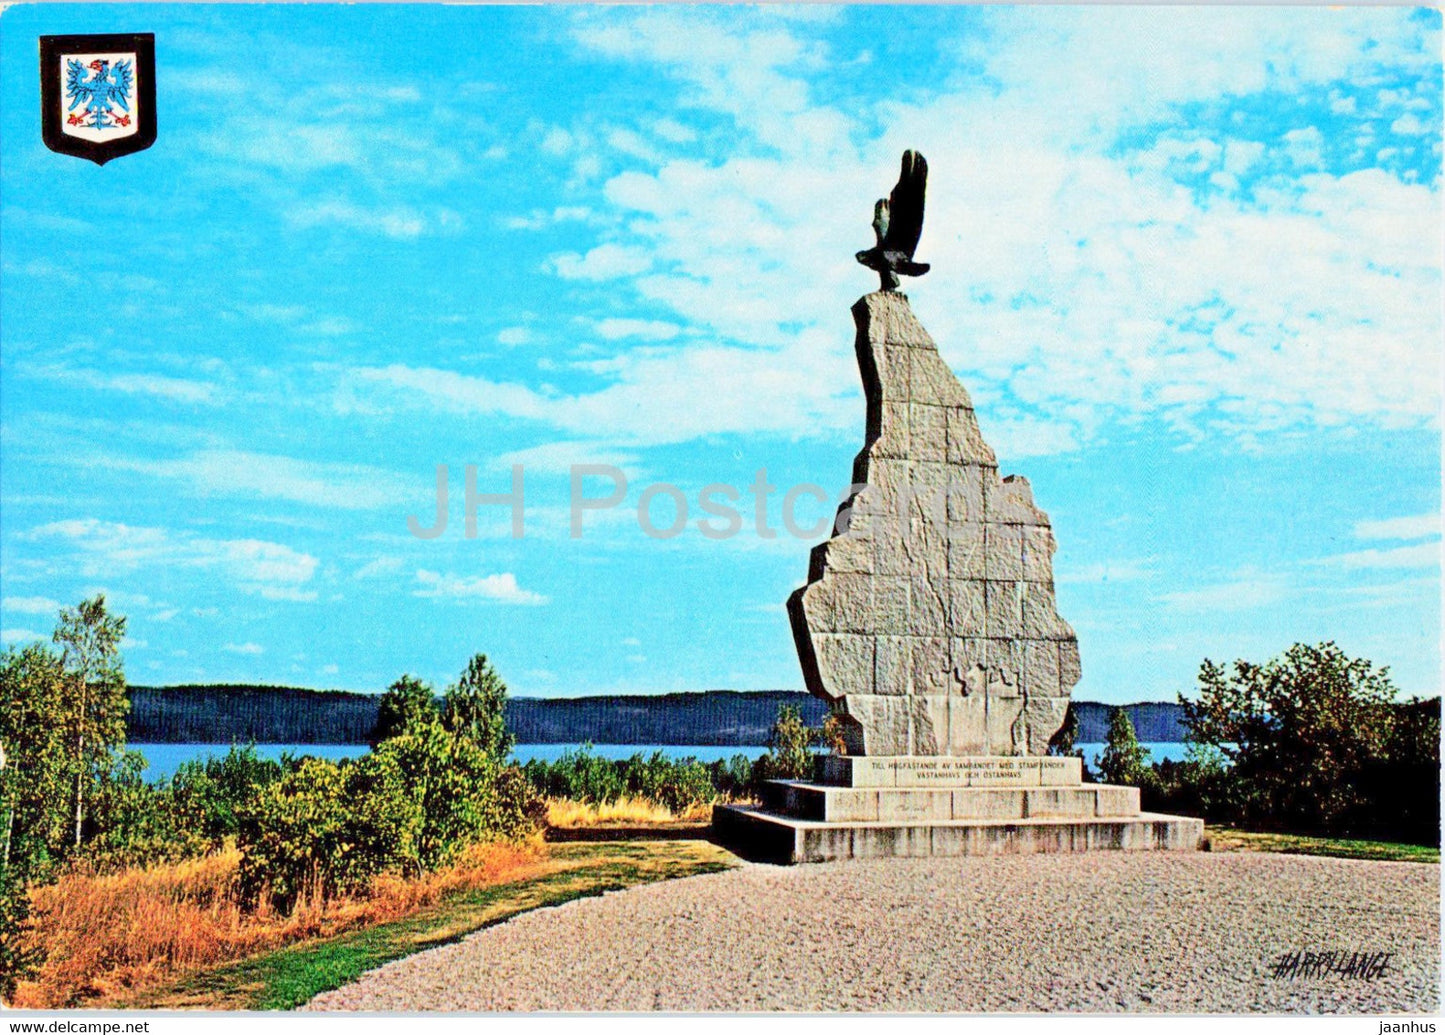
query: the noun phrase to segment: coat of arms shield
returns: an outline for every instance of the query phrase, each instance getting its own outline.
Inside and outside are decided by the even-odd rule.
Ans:
[[[42,128],[44,142],[52,151],[88,159],[101,165],[117,157],[143,150],[153,145],[157,134],[154,69],[154,34],[148,34],[40,36]]]

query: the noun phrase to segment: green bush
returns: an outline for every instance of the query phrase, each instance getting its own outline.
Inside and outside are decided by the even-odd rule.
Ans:
[[[1386,668],[1377,669],[1367,660],[1349,658],[1331,642],[1314,646],[1295,644],[1285,654],[1260,666],[1240,659],[1230,671],[1206,659],[1201,668],[1198,700],[1181,699],[1189,753],[1184,761],[1153,766],[1156,787],[1143,789],[1145,807],[1187,813],[1256,830],[1367,838],[1439,845],[1440,699],[1398,701]]]
[[[713,800],[717,795],[708,767],[693,758],[672,761],[658,751],[645,761],[639,753],[622,764],[622,776],[629,794],[647,799],[678,814]]]
[[[430,722],[384,742],[362,762],[387,760],[394,763],[422,816],[417,836],[417,864],[426,871],[449,861],[462,847],[484,840],[518,836],[541,812],[541,805],[520,794],[515,777],[502,778],[509,768],[498,764],[493,755],[470,738],[450,733],[438,722]]]
[[[1139,744],[1134,727],[1124,708],[1114,708],[1106,736],[1105,748],[1099,760],[1100,780],[1105,783],[1133,786],[1143,788],[1154,783],[1154,775],[1148,763],[1149,751]]]
[[[743,754],[736,754],[727,759],[715,761],[708,766],[713,786],[717,795],[730,798],[740,798],[752,795],[753,781],[753,761]]]
[[[1199,700],[1182,700],[1187,739],[1193,743],[1212,746],[1229,761],[1225,797],[1237,811],[1236,820],[1253,828],[1340,835],[1366,829],[1373,806],[1364,776],[1372,765],[1388,759],[1396,692],[1385,669],[1376,670],[1368,660],[1347,658],[1332,642],[1313,646],[1295,644],[1283,655],[1260,665],[1236,660],[1232,673],[1206,659],[1201,668]]]
[[[287,913],[300,901],[327,901],[338,896],[361,894],[374,876],[387,871],[413,877],[446,864],[467,846],[483,841],[525,835],[540,822],[544,806],[515,767],[502,767],[472,740],[445,730],[439,719],[421,714],[367,755],[338,763],[308,757],[293,764],[280,779],[263,787],[254,803],[240,811],[238,841],[243,853],[240,880],[244,900],[251,905],[268,893],[274,908]]]
[[[115,756],[109,772],[103,772],[93,790],[86,826],[85,859],[99,871],[110,871],[134,866],[142,867],[203,854],[209,846],[201,831],[185,823],[178,813],[175,800],[166,784],[150,784],[145,778],[146,761],[139,752],[127,751]]]
[[[554,798],[565,798],[585,803],[602,804],[614,802],[624,794],[626,786],[617,764],[594,754],[590,743],[584,743],[578,750],[565,752],[552,763],[537,759],[529,761],[523,768],[529,779],[541,794]]]
[[[287,914],[300,900],[325,900],[344,890],[356,875],[353,846],[345,833],[352,817],[346,777],[340,765],[323,759],[305,758],[267,789],[263,795],[241,812],[238,843],[242,850],[239,885],[243,901],[253,906],[264,892],[269,895],[273,908]]]
[[[233,745],[225,756],[189,761],[180,765],[168,784],[178,824],[211,850],[221,847],[227,839],[239,833],[239,817],[246,804],[256,799],[266,787],[280,779],[283,769],[279,763],[261,758],[252,744],[242,747]]]
[[[716,798],[719,792],[714,782],[712,768],[692,758],[672,760],[659,751],[648,757],[638,754],[619,762],[594,755],[590,743],[575,751],[566,751],[557,761],[530,760],[522,770],[538,793],[555,798],[564,798],[592,804],[608,804],[626,795],[641,798],[679,814]]]

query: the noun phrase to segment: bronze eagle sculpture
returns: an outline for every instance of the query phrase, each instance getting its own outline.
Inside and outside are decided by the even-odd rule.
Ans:
[[[899,179],[888,199],[879,199],[875,206],[873,225],[877,242],[874,248],[856,253],[857,262],[879,273],[881,290],[892,291],[900,287],[899,275],[921,276],[930,269],[929,264],[914,262],[913,258],[922,230],[927,172],[927,161],[917,151],[909,150],[903,154]]]

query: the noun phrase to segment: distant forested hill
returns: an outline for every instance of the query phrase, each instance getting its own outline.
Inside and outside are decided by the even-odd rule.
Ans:
[[[1144,742],[1182,742],[1185,734],[1180,724],[1184,713],[1178,703],[1162,702],[1147,702],[1124,705],[1125,710],[1135,729],[1137,740]],[[1117,706],[1087,701],[1074,701],[1075,708],[1079,723],[1078,743],[1101,743],[1106,740],[1108,725],[1113,712]]]
[[[131,709],[127,721],[127,740],[142,743],[224,743],[254,741],[262,743],[349,744],[366,743],[376,723],[379,695],[287,687],[224,684],[159,687],[130,686]]]
[[[598,743],[631,744],[676,744],[737,746],[765,744],[780,705],[795,705],[809,725],[820,725],[829,710],[823,701],[797,691],[707,691],[674,694],[552,699],[518,698],[508,702],[508,723],[521,743],[562,743],[589,740]]]
[[[507,721],[521,743],[555,743],[670,744],[740,746],[764,744],[780,704],[798,706],[809,725],[820,725],[828,709],[822,701],[797,691],[709,691],[658,695],[599,696],[564,699],[512,698],[508,703]],[[188,685],[168,687],[131,686],[127,739],[140,743],[229,743],[234,742],[344,744],[367,742],[376,723],[379,694],[249,685]],[[1181,741],[1179,705],[1161,702],[1126,705],[1141,742]],[[1079,700],[1080,742],[1103,742],[1113,706]]]

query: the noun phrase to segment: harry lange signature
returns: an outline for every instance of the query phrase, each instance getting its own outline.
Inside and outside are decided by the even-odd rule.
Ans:
[[[1319,978],[1357,979],[1372,982],[1385,974],[1393,954],[1388,952],[1330,951],[1316,952],[1283,952],[1275,960],[1269,975],[1276,980],[1293,980]]]

